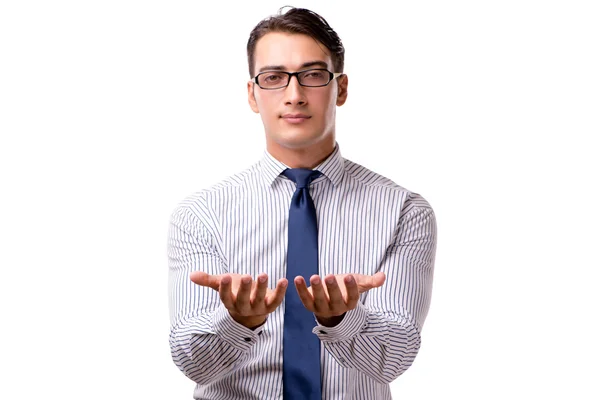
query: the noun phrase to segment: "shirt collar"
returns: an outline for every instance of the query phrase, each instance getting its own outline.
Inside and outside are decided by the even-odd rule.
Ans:
[[[332,153],[322,162],[317,166],[314,169],[319,171],[333,183],[334,187],[336,187],[341,183],[344,170],[344,162],[339,147],[336,141],[336,145]],[[260,168],[262,177],[265,184],[270,186],[281,173],[289,167],[275,158],[265,149],[263,157],[260,162]]]

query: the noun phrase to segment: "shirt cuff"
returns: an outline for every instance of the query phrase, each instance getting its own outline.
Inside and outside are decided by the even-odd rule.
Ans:
[[[217,309],[213,315],[213,330],[217,336],[238,350],[243,351],[248,351],[258,340],[266,324],[262,324],[262,325],[253,330],[240,324],[233,319],[225,306],[221,304]]]
[[[354,310],[346,312],[341,322],[337,325],[333,327],[328,327],[320,325],[317,320],[317,325],[312,331],[324,342],[332,342],[348,340],[359,334],[363,329],[367,322],[367,318],[368,314],[367,310],[363,304],[359,302]]]

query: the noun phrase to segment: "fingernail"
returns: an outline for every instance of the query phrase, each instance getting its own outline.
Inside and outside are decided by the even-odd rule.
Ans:
[[[262,276],[258,278],[259,282],[261,283],[265,283],[267,281],[267,277],[263,276]]]
[[[313,284],[318,284],[316,285],[320,284],[321,281],[319,277],[316,277],[314,280]]]
[[[345,278],[345,282],[348,283],[353,283],[354,280],[352,275],[347,276]]]
[[[328,284],[332,284],[334,283],[334,279],[333,277],[330,277],[326,278],[326,283]]]

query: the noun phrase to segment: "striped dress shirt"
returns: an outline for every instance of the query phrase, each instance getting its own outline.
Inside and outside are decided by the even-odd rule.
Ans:
[[[188,277],[192,271],[200,270],[210,274],[236,273],[256,276],[263,272],[268,273],[271,290],[279,279],[286,277],[287,219],[295,184],[280,174],[288,167],[265,152],[263,158],[250,168],[188,198],[178,205],[171,217],[168,247],[169,268],[170,344],[174,363],[196,384],[194,399],[282,399],[283,331],[284,303],[269,315],[265,324],[253,330],[236,323],[222,304],[217,291],[194,284]],[[343,158],[337,144],[332,154],[316,168],[324,174],[311,184],[310,192],[315,204],[319,230],[319,275],[354,273],[370,275],[383,271],[387,278],[383,286],[361,294],[357,307],[347,313],[340,324],[334,327],[316,326],[313,331],[321,341],[322,399],[392,399],[388,384],[410,367],[420,347],[420,333],[430,304],[436,241],[436,223],[432,208],[422,197],[359,165]],[[287,290],[296,290],[291,282]]]

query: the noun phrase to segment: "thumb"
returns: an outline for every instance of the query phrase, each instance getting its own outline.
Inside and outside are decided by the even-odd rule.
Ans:
[[[372,279],[373,288],[374,287],[378,287],[382,286],[386,279],[386,277],[385,273],[381,272],[379,272],[377,273],[371,277]]]
[[[204,272],[200,271],[195,271],[190,274],[190,280],[198,285],[211,288],[215,290],[219,290],[220,282],[221,275],[210,275]]]
[[[379,272],[374,275],[370,276],[359,274],[353,274],[356,280],[359,287],[360,292],[362,293],[371,289],[382,286],[385,281],[386,277],[383,272]]]

